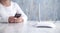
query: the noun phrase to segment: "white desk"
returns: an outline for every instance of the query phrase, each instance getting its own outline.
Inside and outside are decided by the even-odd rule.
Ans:
[[[9,24],[5,23],[7,24],[0,23],[0,33],[60,33],[60,25],[59,27],[60,23],[55,23],[56,25],[56,29],[50,28],[37,28],[32,26],[32,24],[33,24],[35,23],[30,21],[26,24],[25,25],[24,27],[23,24]],[[22,28],[23,26],[23,30]]]

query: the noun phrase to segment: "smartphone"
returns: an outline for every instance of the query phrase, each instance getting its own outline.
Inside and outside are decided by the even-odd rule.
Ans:
[[[17,18],[21,17],[21,14],[15,14],[16,19]]]

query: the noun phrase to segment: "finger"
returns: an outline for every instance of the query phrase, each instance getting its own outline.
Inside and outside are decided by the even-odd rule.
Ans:
[[[15,21],[17,18],[14,18]]]
[[[14,21],[10,21],[9,23],[14,23]]]

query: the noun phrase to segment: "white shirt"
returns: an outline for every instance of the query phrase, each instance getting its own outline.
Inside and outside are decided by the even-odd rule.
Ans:
[[[4,5],[0,4],[0,22],[8,22],[9,15],[10,16],[15,16],[16,13],[20,13],[22,16],[24,20],[25,23],[27,21],[27,17],[21,9],[17,3],[11,1],[11,5],[7,7],[3,6]]]

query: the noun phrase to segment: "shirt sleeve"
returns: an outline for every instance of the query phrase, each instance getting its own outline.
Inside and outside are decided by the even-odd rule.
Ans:
[[[26,15],[22,10],[16,2],[16,7],[18,15],[19,14],[21,14],[21,16],[24,20],[24,22],[27,22],[27,18],[28,19]]]
[[[3,10],[5,9],[1,10],[0,9],[0,22],[8,22],[8,17],[4,17],[7,15],[6,14],[4,15],[3,16],[4,12],[1,12],[1,11],[5,11]]]
[[[8,17],[0,17],[0,22],[8,22]]]

